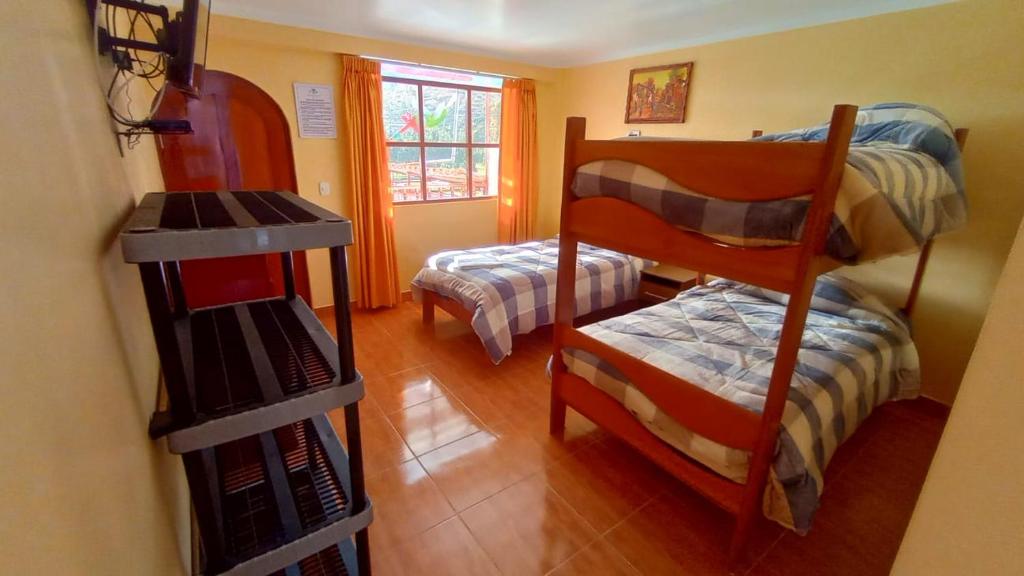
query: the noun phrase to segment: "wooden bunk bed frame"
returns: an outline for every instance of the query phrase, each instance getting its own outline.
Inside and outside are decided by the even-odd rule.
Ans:
[[[852,105],[837,105],[833,111],[828,138],[823,142],[609,141],[587,140],[585,118],[568,118],[566,128],[559,252],[553,348],[550,431],[559,436],[564,430],[567,405],[622,439],[737,519],[729,548],[729,562],[736,564],[758,515],[817,275],[843,266],[824,253],[825,243],[858,109]],[[576,255],[579,241],[790,294],[763,413],[755,413],[588,336],[573,327]],[[657,171],[684,187],[721,199],[746,202],[776,200],[813,194],[801,241],[793,246],[757,248],[721,245],[708,237],[672,226],[650,211],[614,197],[576,198],[571,188],[578,167],[598,160],[620,160],[640,164]],[[705,468],[657,438],[613,398],[567,370],[562,358],[562,348],[587,350],[613,365],[667,415],[697,434],[720,444],[752,453],[746,484],[737,484]],[[930,241],[922,249],[904,312],[913,309],[930,252]],[[967,129],[955,132],[962,149]]]

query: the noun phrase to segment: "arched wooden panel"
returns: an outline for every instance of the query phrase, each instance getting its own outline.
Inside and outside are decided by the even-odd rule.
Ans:
[[[284,190],[297,193],[297,188],[289,125],[281,109],[268,94],[247,80],[227,72],[207,71],[204,77],[202,98],[193,98],[169,87],[157,113],[157,118],[185,118],[191,122],[195,134],[157,136],[157,150],[167,191],[242,190]],[[279,257],[274,255],[189,261],[180,264],[186,299],[190,307],[203,307],[231,302],[284,295],[284,281]],[[293,260],[296,293],[311,303],[308,273],[304,253],[296,253]]]

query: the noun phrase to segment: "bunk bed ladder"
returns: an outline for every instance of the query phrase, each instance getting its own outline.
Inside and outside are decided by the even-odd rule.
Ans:
[[[761,429],[752,457],[742,502],[730,545],[729,554],[730,563],[735,564],[739,559],[754,523],[760,512],[760,505],[788,395],[813,291],[817,276],[816,259],[823,257],[825,243],[856,119],[857,108],[853,106],[837,106],[833,112],[822,165],[821,188],[815,191],[801,243],[802,247],[794,283],[790,296],[775,358],[767,397],[761,419]]]
[[[554,373],[565,374],[566,367],[560,353],[564,346],[563,335],[559,329],[560,325],[571,326],[575,315],[575,266],[578,250],[577,238],[570,231],[570,212],[565,204],[571,200],[569,196],[575,174],[575,142],[586,139],[586,121],[582,118],[568,118],[566,128],[563,162],[563,204],[560,214],[559,257],[556,280],[555,321],[555,329],[553,333],[553,360],[551,365],[552,375],[551,381],[550,434],[561,435],[564,431],[567,405],[562,395],[561,386],[561,378],[556,378]],[[563,262],[572,262],[572,265],[563,265]]]

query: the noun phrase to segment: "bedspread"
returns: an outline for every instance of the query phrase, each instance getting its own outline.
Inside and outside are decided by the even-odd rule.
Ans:
[[[558,255],[558,239],[520,244],[447,251],[431,256],[412,282],[413,295],[419,300],[424,288],[457,301],[473,314],[471,324],[493,362],[497,364],[511,353],[513,335],[528,333],[540,326],[553,323]],[[582,315],[636,298],[640,272],[646,261],[638,258],[580,243],[578,247],[576,285],[576,316]]]
[[[927,107],[909,104],[878,104],[859,111],[827,241],[827,254],[850,264],[915,250],[935,235],[963,226],[967,214],[959,151],[950,124],[940,113]],[[611,196],[630,201],[654,212],[672,224],[734,245],[761,246],[792,244],[800,238],[810,201],[810,196],[763,202],[739,202],[716,199],[683,187],[654,170],[629,162],[610,160],[587,163],[578,169],[572,187],[577,197]],[[821,141],[827,138],[828,124],[813,128],[759,137],[762,141]]]
[[[801,533],[809,528],[823,488],[824,469],[837,448],[878,405],[889,399],[914,397],[920,388],[917,353],[903,320],[849,279],[829,274],[818,279],[781,425],[777,447],[763,501],[765,515]],[[715,280],[707,285],[695,287],[668,302],[581,328],[587,335],[747,409],[762,412],[788,298],[782,294],[726,280]],[[745,482],[751,453],[727,447],[693,433],[662,412],[616,368],[604,360],[582,350],[566,348],[562,353],[567,369],[618,400],[648,429],[671,445],[720,474],[738,482]]]

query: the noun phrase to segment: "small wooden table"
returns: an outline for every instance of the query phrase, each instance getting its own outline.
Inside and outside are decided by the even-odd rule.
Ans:
[[[649,305],[657,304],[674,298],[679,292],[689,289],[697,284],[697,273],[690,270],[664,264],[648,268],[641,271],[638,293],[638,299],[643,303]]]

